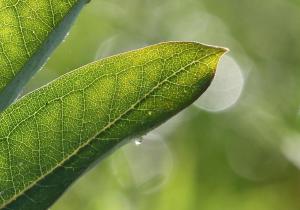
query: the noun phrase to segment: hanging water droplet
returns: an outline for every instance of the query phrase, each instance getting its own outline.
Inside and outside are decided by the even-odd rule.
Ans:
[[[120,185],[125,189],[130,189],[134,190],[139,193],[150,194],[155,192],[161,189],[168,181],[170,177],[171,172],[173,168],[173,158],[170,150],[164,139],[160,135],[154,134],[151,132],[143,136],[143,143],[138,146],[132,143],[125,146],[116,154],[112,160],[112,167],[113,173],[116,177]]]
[[[148,111],[148,115],[152,115],[152,111]]]
[[[135,140],[135,145],[137,145],[137,146],[142,144],[143,140],[143,137],[141,137]]]

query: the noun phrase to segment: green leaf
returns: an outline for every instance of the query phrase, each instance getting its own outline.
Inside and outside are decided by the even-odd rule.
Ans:
[[[19,94],[22,88],[35,73],[44,63],[49,55],[62,40],[68,31],[73,21],[87,0],[21,0],[0,0],[0,88],[0,111],[5,109],[8,105],[12,103]]]
[[[93,164],[97,160],[101,159],[128,140],[145,134],[150,130],[156,127],[192,103],[204,92],[212,81],[219,58],[226,50],[222,48],[212,47],[190,42],[168,42],[129,52],[101,60],[80,68],[35,91],[24,97],[4,111],[0,116],[1,125],[0,130],[0,209],[7,209],[41,210],[47,208],[66,190],[69,185]]]

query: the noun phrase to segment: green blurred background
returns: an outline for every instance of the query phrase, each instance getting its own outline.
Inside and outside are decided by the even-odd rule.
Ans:
[[[43,68],[28,85],[25,92],[30,91],[73,69],[103,57],[163,41],[176,40],[195,41],[228,47],[231,51],[222,59],[214,82],[205,95],[192,106],[142,139],[134,140],[102,162],[77,181],[51,209],[56,210],[237,210],[300,210],[300,70],[300,0],[294,0],[159,0],[92,0],[83,10],[68,36]]]

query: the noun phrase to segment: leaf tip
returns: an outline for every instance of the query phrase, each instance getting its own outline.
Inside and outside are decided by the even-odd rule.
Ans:
[[[223,47],[213,47],[217,50],[216,51],[215,55],[217,56],[214,68],[213,69],[213,76],[212,80],[214,78],[217,70],[220,63],[220,61],[222,57],[223,56],[230,51],[229,48]]]
[[[230,53],[230,49],[225,47],[217,47],[218,51],[217,54],[219,57],[219,59],[224,55],[228,53],[229,51]]]

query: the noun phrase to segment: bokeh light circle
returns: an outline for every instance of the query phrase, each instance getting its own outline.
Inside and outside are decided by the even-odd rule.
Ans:
[[[147,194],[158,191],[167,181],[173,167],[173,160],[172,155],[167,145],[162,137],[154,133],[150,133],[140,139],[136,139],[122,148],[114,157],[111,164],[113,173],[116,177],[121,186],[126,189],[135,189],[143,193]]]
[[[225,110],[231,107],[236,104],[242,92],[244,84],[244,79],[242,71],[240,67],[234,59],[228,55],[223,56],[217,69],[215,77],[210,86],[207,90],[194,104],[198,107],[207,111],[216,112]]]

